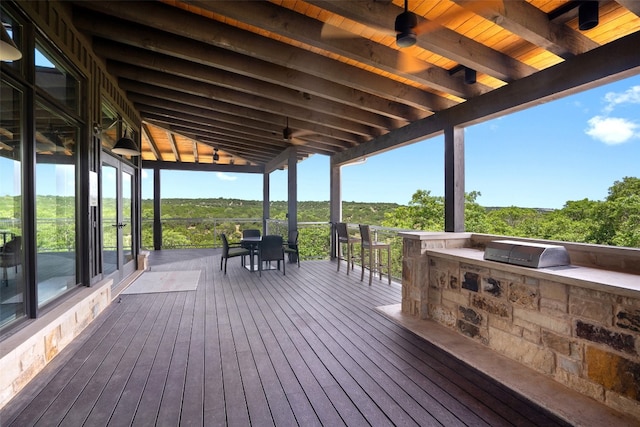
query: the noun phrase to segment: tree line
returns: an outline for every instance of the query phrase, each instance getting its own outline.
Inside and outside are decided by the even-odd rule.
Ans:
[[[632,177],[625,177],[619,181],[615,181],[609,189],[607,197],[600,201],[585,199],[574,201],[567,201],[561,209],[542,209],[514,207],[486,208],[479,205],[476,201],[480,193],[473,191],[465,195],[465,230],[471,232],[596,244],[631,247],[640,247],[640,178]],[[444,198],[431,195],[429,191],[419,190],[413,195],[408,206],[401,206],[386,214],[382,226],[431,231],[442,231],[444,227]]]

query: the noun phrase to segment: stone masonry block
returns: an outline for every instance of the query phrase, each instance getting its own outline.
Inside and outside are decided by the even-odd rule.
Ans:
[[[569,314],[597,322],[606,326],[611,326],[613,318],[613,307],[611,303],[607,301],[594,300],[571,296],[569,302]]]
[[[488,313],[493,314],[505,318],[509,318],[511,315],[511,309],[509,305],[502,301],[490,298],[477,295],[472,295],[471,305],[476,308],[484,311]]]
[[[51,361],[60,351],[60,346],[59,342],[61,339],[61,325],[54,328],[44,337],[45,357],[47,362]]]
[[[618,299],[618,303],[619,305],[631,308],[640,309],[640,296],[636,298],[619,296]]]
[[[535,311],[514,307],[513,310],[514,321],[517,319],[521,319],[539,326],[542,328],[564,335],[570,336],[571,332],[571,326],[567,316],[552,316]]]
[[[459,307],[459,318],[469,323],[479,326],[483,325],[483,315],[477,312],[470,308],[463,307]]]
[[[458,331],[462,334],[474,339],[481,341],[485,341],[482,336],[481,329],[477,325],[458,319],[457,326]]]
[[[570,374],[578,377],[582,376],[582,363],[581,361],[562,356],[563,355],[557,355],[556,361],[557,365],[556,369],[565,371]]]
[[[461,287],[470,291],[478,292],[480,288],[481,276],[474,272],[465,271],[467,272],[461,273],[462,280]]]
[[[555,369],[555,358],[553,352],[538,345],[526,341],[519,337],[514,336],[494,328],[489,328],[489,346],[494,350],[508,357],[546,374],[552,374]]]
[[[441,324],[450,328],[455,328],[457,318],[455,310],[448,310],[441,306],[430,306],[430,310],[431,318],[435,321]]]
[[[519,283],[510,283],[508,300],[515,306],[531,309],[537,309],[539,299],[538,292],[538,288],[533,286],[529,286]]]
[[[617,297],[609,292],[573,286],[569,288],[570,298],[578,297],[583,298],[605,302],[612,304],[616,302]]]
[[[546,330],[542,332],[542,342],[544,346],[554,351],[559,354],[567,356],[571,355],[572,351],[572,340],[568,337],[551,332]]]
[[[615,350],[633,355],[638,355],[635,345],[635,339],[633,335],[618,332],[596,325],[595,325],[578,320],[576,323],[575,332],[576,336],[592,342],[603,344]]]
[[[640,333],[640,309],[635,309],[627,307],[620,307],[617,311],[615,318],[615,326],[624,329],[635,332]]]
[[[496,298],[499,298],[505,296],[508,290],[509,282],[494,278],[495,277],[482,277],[481,281],[482,287],[482,292]]]
[[[512,273],[502,270],[492,268],[489,272],[488,276],[492,277],[504,283],[519,283],[523,282],[523,276],[519,274]]]
[[[429,304],[433,304],[437,305],[441,304],[442,298],[442,294],[440,290],[438,289],[430,289],[429,293],[428,294],[427,300]]]
[[[523,326],[514,325],[509,319],[505,319],[495,316],[490,316],[488,319],[488,325],[491,327],[496,328],[512,335],[517,336],[522,336],[523,330]]]
[[[443,301],[445,300],[453,302],[459,305],[468,306],[470,302],[469,294],[451,290],[447,289],[442,290],[442,295]]]
[[[446,271],[439,270],[432,267],[429,271],[429,288],[435,288],[439,289],[444,288],[448,280],[448,275]]]
[[[558,283],[544,280],[539,282],[539,290],[541,298],[559,301],[559,302],[563,302],[566,304],[568,300],[569,290],[568,286],[563,284]]]
[[[640,401],[640,364],[618,355],[592,346],[588,346],[585,355],[588,378],[603,386],[607,390],[611,390],[636,401]]]
[[[538,344],[541,342],[541,330],[540,328],[528,329],[524,328],[522,332],[522,337],[526,340],[533,343]]]
[[[559,301],[554,299],[540,298],[539,301],[539,306],[540,312],[549,314],[554,315],[563,315],[568,313],[568,303]]]

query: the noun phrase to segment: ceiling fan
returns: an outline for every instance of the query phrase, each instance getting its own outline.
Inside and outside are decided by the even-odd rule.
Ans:
[[[408,0],[405,0],[404,5],[404,12],[398,15],[395,20],[396,43],[399,48],[409,47],[415,44],[417,36],[416,29],[418,26],[418,20],[416,14],[408,10]]]
[[[288,116],[286,119],[286,125],[282,132],[283,140],[288,143],[295,145],[304,145],[304,141],[297,138],[298,136],[302,136],[308,133],[301,131],[294,132],[289,126]]]

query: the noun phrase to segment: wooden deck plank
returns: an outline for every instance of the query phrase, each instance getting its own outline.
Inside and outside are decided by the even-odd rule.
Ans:
[[[35,425],[39,426],[58,425],[70,412],[87,411],[91,409],[93,405],[92,400],[105,384],[121,356],[126,348],[126,343],[130,343],[137,330],[137,324],[136,320],[141,311],[145,314],[151,308],[146,308],[137,312],[131,311],[131,316],[121,317],[123,321],[119,326],[112,329],[112,333],[108,334],[87,360],[82,362],[82,366],[73,376],[63,388],[59,395],[46,410],[41,418]]]
[[[503,404],[495,405],[496,402],[491,400],[493,393],[486,393],[486,389],[474,396],[472,402],[478,399],[485,399],[485,405],[474,405],[477,410],[483,411],[482,417],[490,416],[490,413],[486,412],[488,408],[496,407],[503,412],[504,421],[509,420],[507,424],[515,421],[522,425],[526,425],[527,421],[517,410]],[[459,377],[454,383],[459,384],[463,382],[463,389],[469,391],[477,388],[472,381],[463,381],[463,377]],[[371,318],[364,320],[361,317],[357,322],[369,328],[377,323]],[[338,304],[344,300],[331,295],[326,298],[327,304]],[[434,371],[427,371],[423,372],[426,378],[433,378],[435,374],[437,377],[441,369]],[[457,374],[465,367],[457,363],[450,372]],[[384,331],[377,329],[371,329],[372,334],[371,339],[381,335]],[[372,360],[391,360],[391,356],[387,353],[378,355],[386,357],[376,357]],[[395,341],[391,341],[388,345],[388,349],[396,350],[400,344]],[[424,385],[425,389],[433,391],[434,387],[433,383],[429,382]],[[446,402],[446,396],[440,394],[438,400],[442,402]],[[465,423],[472,423],[477,422],[479,420],[465,419]],[[509,400],[510,405],[515,405],[518,401],[511,398]],[[343,306],[339,308],[339,313],[343,313],[348,307]],[[380,367],[383,372],[387,372],[390,367]],[[441,412],[438,416],[441,418],[447,414]],[[445,406],[450,407],[455,402],[450,402]],[[449,383],[450,379],[446,379],[444,383]],[[506,396],[502,393],[498,393],[504,398]],[[457,395],[461,394],[459,390],[455,394]],[[429,352],[434,351],[430,346]],[[416,377],[414,371],[412,377]],[[492,422],[497,423],[497,419]],[[550,421],[546,418],[545,421]]]
[[[182,310],[186,296],[185,292],[172,293],[173,303],[170,309],[170,313],[163,336],[153,361],[151,369],[133,419],[132,425],[137,426],[142,426],[155,425],[157,422],[164,389],[165,387],[178,332],[179,321],[182,316]],[[123,303],[128,303],[128,298],[123,297]],[[135,301],[132,305],[138,305]]]
[[[172,312],[172,307],[175,301],[175,295],[171,298],[166,298],[166,295],[157,294],[152,297],[163,302],[163,307],[161,311],[163,316],[157,318],[155,322],[138,360],[133,368],[130,376],[125,388],[120,395],[111,415],[110,422],[113,425],[119,425],[123,426],[131,424],[134,418],[146,385],[148,381],[155,358],[159,350],[168,323]],[[152,298],[148,295],[129,296],[134,301],[138,301],[142,303]]]
[[[19,407],[1,411],[12,426],[59,423],[63,425],[279,425],[478,425],[564,425],[556,418],[378,313],[376,307],[399,303],[401,290],[397,284],[388,285],[386,280],[360,281],[358,271],[347,276],[345,271],[336,272],[335,263],[323,261],[303,262],[301,268],[288,268],[286,276],[277,271],[263,272],[262,277],[241,267],[239,262],[230,262],[226,275],[219,271],[219,258],[210,251],[153,251],[150,261],[152,271],[202,270],[196,291],[155,294],[122,295],[122,302],[109,308],[90,337],[81,338],[82,344],[67,355],[55,374],[37,390],[25,390]]]
[[[69,411],[63,421],[64,424],[73,425],[99,425],[104,424],[109,420],[116,405],[127,384],[134,367],[139,360],[145,346],[152,332],[154,326],[162,315],[163,298],[154,298],[150,308],[131,341],[125,349],[124,353],[106,382],[94,377],[91,382],[105,385],[91,407],[89,402],[74,404],[73,410]],[[82,394],[82,399],[87,399],[89,395],[85,389]],[[85,410],[90,408],[91,412],[86,414]],[[80,408],[86,408],[79,412]],[[144,302],[148,304],[149,300]]]
[[[185,378],[184,395],[182,401],[182,410],[180,420],[181,425],[204,425],[204,414],[203,410],[204,394],[205,368],[206,362],[205,355],[206,329],[205,331],[206,311],[206,296],[208,280],[212,278],[210,265],[200,267],[201,273],[195,296],[195,301],[193,319],[190,334],[190,339],[186,374]]]

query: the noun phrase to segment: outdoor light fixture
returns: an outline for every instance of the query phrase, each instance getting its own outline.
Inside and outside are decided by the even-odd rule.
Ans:
[[[125,136],[119,139],[111,150],[114,153],[122,155],[137,156],[141,154],[140,150],[137,147],[134,141],[125,135]]]
[[[597,26],[599,22],[599,12],[598,1],[584,1],[579,7],[578,11],[579,25],[579,30],[584,31],[589,30]]]
[[[13,40],[9,35],[5,27],[4,23],[2,23],[1,35],[0,44],[0,61],[12,61],[21,59],[22,55],[20,51],[17,47]]]
[[[476,70],[466,67],[464,69],[464,83],[470,85],[476,83],[476,80],[477,74]]]
[[[405,8],[404,12],[398,15],[395,20],[396,42],[397,46],[401,48],[413,46],[416,42],[417,35],[415,29],[417,26],[417,16],[408,10],[408,0],[405,0]]]
[[[219,161],[219,156],[217,147],[216,149],[215,147],[213,157],[213,161],[215,162]]]

